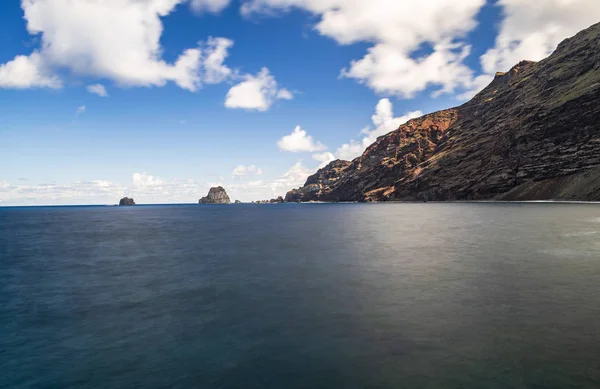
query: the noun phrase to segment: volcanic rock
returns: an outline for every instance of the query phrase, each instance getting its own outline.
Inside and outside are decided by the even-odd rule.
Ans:
[[[132,206],[136,205],[133,198],[123,197],[119,202],[119,206]]]
[[[224,188],[220,186],[218,187],[211,187],[207,196],[200,199],[199,202],[201,204],[230,204],[231,201]]]
[[[551,56],[539,62],[522,61],[507,72],[499,72],[490,84],[470,101],[458,107],[436,112],[410,121],[378,139],[353,161],[334,161],[308,178],[304,186],[286,193],[286,201],[378,201],[515,200],[600,200],[600,23],[561,43]]]

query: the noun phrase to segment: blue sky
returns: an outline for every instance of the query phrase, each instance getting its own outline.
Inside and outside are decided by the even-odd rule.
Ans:
[[[26,0],[0,3],[0,205],[59,204],[110,204],[127,194],[140,203],[196,202],[214,184],[223,184],[233,197],[245,201],[271,198],[303,184],[307,176],[334,158],[354,159],[378,136],[390,131],[410,118],[462,103],[488,83],[495,71],[505,71],[521,59],[542,60],[563,39],[600,20],[600,3],[595,0],[545,0],[542,8],[539,0],[424,0],[417,2],[398,0],[244,0]]]

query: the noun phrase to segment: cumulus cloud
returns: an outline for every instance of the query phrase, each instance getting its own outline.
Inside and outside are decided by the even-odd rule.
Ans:
[[[233,73],[231,69],[223,64],[228,55],[228,50],[233,46],[234,42],[230,39],[209,37],[205,46],[204,51],[205,54],[203,63],[204,71],[204,82],[208,84],[218,84],[228,79]]]
[[[90,93],[95,94],[101,97],[108,97],[108,94],[106,88],[101,84],[95,84],[91,85],[88,85],[86,89]]]
[[[376,141],[379,137],[397,129],[400,125],[405,124],[408,120],[419,117],[424,114],[420,111],[413,111],[399,117],[394,117],[392,104],[389,99],[385,98],[379,101],[375,108],[375,113],[371,116],[372,125],[363,129],[361,132],[364,136],[359,140],[353,139],[348,142],[341,145],[334,153],[327,151],[327,146],[315,140],[304,130],[297,126],[291,134],[283,137],[276,143],[281,150],[293,152],[312,152],[325,151],[321,153],[316,153],[312,155],[313,159],[319,162],[318,168],[321,168],[336,159],[351,160],[362,155],[366,148]]]
[[[303,165],[300,160],[293,165],[279,177],[269,179],[253,180],[242,182],[238,180],[231,183],[227,183],[219,182],[218,184],[223,185],[232,199],[239,199],[243,201],[260,200],[266,200],[280,196],[284,196],[290,190],[303,185],[308,177],[314,173],[314,169],[308,168]],[[210,185],[215,187],[215,182]]]
[[[342,76],[355,79],[381,94],[395,94],[404,98],[412,98],[416,93],[424,90],[432,85],[439,86],[432,96],[453,92],[458,88],[463,88],[472,86],[473,71],[463,64],[463,60],[467,57],[470,51],[470,46],[459,44],[451,44],[446,42],[434,46],[432,54],[416,59],[411,58],[408,53],[400,51],[394,44],[379,44],[369,49],[367,54],[362,59],[353,61],[349,67],[342,70]]]
[[[313,159],[320,162],[319,166],[318,167],[319,169],[324,167],[336,159],[335,155],[333,153],[329,152],[323,152],[325,153],[321,153],[313,154]]]
[[[503,7],[504,18],[501,23],[500,31],[496,39],[495,47],[487,51],[481,58],[481,63],[485,72],[490,74],[499,71],[506,71],[523,59],[534,60],[540,60],[548,56],[562,40],[595,23],[600,20],[600,2],[596,0],[545,0],[542,6],[538,0],[498,0],[497,5]]]
[[[354,79],[379,93],[394,94],[407,99],[428,88],[434,88],[433,97],[445,93],[463,92],[458,98],[470,97],[489,83],[496,71],[505,71],[523,59],[538,60],[545,58],[554,50],[559,42],[594,23],[600,21],[600,1],[593,0],[499,0],[495,3],[503,15],[495,45],[480,58],[483,72],[478,75],[464,63],[471,49],[465,38],[476,26],[476,16],[485,4],[486,0],[426,0],[422,1],[380,0],[363,1],[347,0],[248,0],[242,7],[242,14],[249,15],[259,13],[272,15],[295,8],[310,12],[318,18],[314,29],[322,35],[333,39],[343,45],[364,42],[372,44],[365,55],[352,61],[340,74],[344,77]]]
[[[294,188],[304,185],[304,184],[309,176],[314,173],[314,169],[309,169],[302,165],[301,161],[298,161],[283,174],[283,176],[275,180],[271,184],[271,189],[274,194],[283,195],[288,191]]]
[[[304,130],[299,126],[297,126],[292,133],[281,138],[277,143],[279,149],[283,151],[296,152],[313,152],[326,150],[328,147],[319,142],[315,142],[313,138]]]
[[[80,105],[82,106],[79,106],[76,110],[75,114],[78,115],[82,115],[86,110],[86,106],[84,105]]]
[[[289,100],[293,98],[292,93],[285,89],[279,89],[276,81],[267,68],[263,68],[257,75],[247,75],[243,76],[244,80],[231,88],[228,93],[226,98],[225,105],[228,108],[238,108],[250,110],[264,111],[268,110],[277,99],[284,99]]]
[[[163,181],[157,177],[152,176],[145,172],[141,173],[134,173],[132,179],[132,186],[135,188],[143,188],[150,187],[159,186],[163,185]]]
[[[397,129],[401,125],[411,119],[419,117],[424,114],[420,111],[409,112],[400,117],[394,117],[392,104],[389,99],[385,98],[379,101],[375,109],[375,112],[371,119],[374,126],[361,130],[365,136],[360,141],[352,140],[348,143],[344,144],[338,148],[335,154],[338,159],[351,160],[361,155],[368,146],[375,142],[377,138],[390,132]]]
[[[464,41],[464,36],[476,26],[475,17],[486,0],[427,0],[418,2],[389,0],[358,1],[350,0],[251,0],[242,5],[242,12],[246,15],[298,8],[310,12],[319,18],[315,28],[321,35],[329,37],[344,45],[367,41],[373,45],[363,58],[352,61],[348,67],[342,70],[342,76],[355,79],[380,93],[392,93],[402,97],[409,97],[431,86],[438,88],[438,92],[451,92],[458,88],[470,87],[473,71],[462,63],[471,48]],[[430,47],[432,52],[414,57],[414,53],[425,47]]]
[[[60,80],[56,74],[60,70],[76,75],[110,79],[123,86],[162,86],[169,82],[173,82],[182,88],[192,91],[197,90],[203,82],[210,83],[220,82],[232,72],[222,63],[232,42],[223,38],[211,38],[205,43],[199,42],[198,46],[184,50],[172,64],[162,60],[162,49],[160,41],[163,30],[162,18],[171,13],[177,5],[187,0],[155,0],[81,1],[59,0],[23,0],[21,4],[29,33],[41,37],[41,49],[27,56],[19,56],[7,63],[0,66],[0,88],[60,87]]]
[[[201,13],[205,12],[212,13],[218,13],[225,9],[230,4],[230,0],[191,0],[190,5],[192,9],[196,12]]]
[[[234,177],[238,177],[252,175],[261,175],[263,174],[263,170],[259,168],[254,165],[244,166],[246,165],[239,165],[233,170],[232,174]]]
[[[47,70],[42,63],[41,56],[37,51],[28,56],[19,55],[12,60],[4,64],[0,65],[0,88],[24,89],[27,88],[60,88],[62,84],[58,77],[53,75],[49,74]]]
[[[305,184],[307,178],[316,170],[303,165],[301,161],[298,161],[279,176],[274,178],[266,178],[258,180],[251,180],[251,175],[247,175],[248,181],[242,181],[243,176],[238,176],[236,180],[230,183],[226,183],[222,178],[219,182],[214,182],[209,186],[215,186],[220,185],[224,186],[232,199],[239,199],[243,201],[260,200],[266,200],[280,196],[284,196],[290,190],[296,188]]]
[[[284,88],[281,88],[277,93],[277,99],[290,100],[294,99],[293,98],[293,94],[288,90]]]

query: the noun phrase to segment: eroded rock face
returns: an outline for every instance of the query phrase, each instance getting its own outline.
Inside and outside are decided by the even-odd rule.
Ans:
[[[125,197],[121,199],[119,203],[119,206],[134,206],[135,204],[134,199],[126,197]]]
[[[207,196],[200,199],[199,202],[201,204],[230,204],[231,201],[224,188],[220,186],[218,187],[211,187]]]
[[[493,82],[470,101],[458,107],[433,113],[411,120],[394,131],[377,139],[361,156],[352,161],[335,161],[311,176],[303,187],[289,192],[285,201],[371,201],[412,200],[553,199],[562,194],[573,200],[600,200],[600,196],[595,179],[564,179],[600,167],[600,23],[562,42],[551,56],[540,62],[522,61],[507,72],[498,72]]]
[[[331,191],[339,187],[339,181],[352,163],[347,161],[337,160],[327,165],[325,168],[321,169],[307,179],[305,186],[288,192],[285,197],[285,202],[301,202],[322,200],[323,201],[336,201],[335,197],[331,195]]]

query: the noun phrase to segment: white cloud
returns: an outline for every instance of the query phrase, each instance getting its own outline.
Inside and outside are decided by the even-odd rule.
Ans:
[[[233,170],[232,174],[234,177],[238,177],[252,175],[261,175],[263,174],[263,170],[259,168],[254,165],[245,166],[243,165],[239,165]]]
[[[293,99],[293,94],[288,90],[284,88],[283,88],[278,91],[277,96],[278,99],[291,100]]]
[[[498,71],[506,71],[521,60],[540,60],[548,56],[562,40],[575,34],[600,20],[600,1],[594,0],[545,0],[541,5],[539,0],[499,0],[497,4],[503,7],[504,18],[501,23],[500,32],[496,39],[495,47],[487,51],[481,58],[482,67],[486,73],[492,74]]]
[[[82,106],[79,106],[76,110],[75,114],[77,115],[81,115],[81,114],[85,113],[86,109],[86,106],[84,105],[80,105]]]
[[[205,196],[209,189],[209,185],[191,180],[182,180],[174,179],[170,181],[163,181],[146,174],[141,174],[139,178],[134,177],[130,185],[124,185],[105,180],[83,181],[68,183],[57,183],[30,185],[22,185],[0,184],[0,202],[12,205],[76,204],[115,204],[124,196],[133,197],[137,204],[150,203],[196,203],[200,197]]]
[[[60,80],[55,76],[47,74],[47,70],[43,66],[41,62],[41,58],[39,53],[35,52],[28,56],[16,56],[13,60],[1,65],[0,66],[0,88],[9,88],[18,89],[42,87],[53,88],[60,88],[62,85]]]
[[[270,186],[272,190],[273,194],[282,195],[282,196],[290,190],[296,188],[305,184],[307,178],[314,173],[314,169],[305,168],[302,164],[300,160],[291,167],[286,171],[282,177],[273,181]]]
[[[5,181],[0,181],[0,190],[2,190],[9,189],[13,187],[13,185]]]
[[[379,93],[394,94],[400,97],[409,98],[430,87],[436,88],[433,97],[443,93],[463,92],[458,98],[470,97],[489,83],[496,71],[505,71],[523,59],[540,60],[549,55],[562,40],[600,20],[600,0],[499,0],[495,3],[503,13],[499,34],[494,47],[480,58],[484,73],[478,75],[463,62],[469,54],[471,49],[464,37],[476,27],[476,15],[485,4],[486,0],[423,0],[419,1],[391,0],[358,1],[354,0],[248,0],[242,7],[242,14],[249,15],[254,13],[275,14],[277,10],[285,11],[296,8],[310,12],[318,18],[315,30],[343,45],[364,42],[372,43],[365,56],[354,60],[341,73],[343,77],[355,79]]]
[[[190,4],[193,10],[199,13],[207,12],[212,13],[218,13],[225,9],[230,4],[230,0],[191,0]]]
[[[233,73],[231,69],[224,65],[224,62],[228,55],[228,50],[232,47],[234,43],[232,40],[225,38],[217,38],[209,37],[209,38],[204,49],[205,54],[203,63],[204,67],[204,82],[208,84],[218,84],[228,79]]]
[[[120,0],[98,1],[44,0],[23,0],[22,4],[29,34],[41,36],[41,49],[28,56],[18,56],[12,61],[0,66],[0,87],[24,88],[33,87],[60,87],[60,81],[53,71],[65,70],[71,74],[109,79],[122,86],[162,86],[169,82],[173,82],[182,88],[193,91],[200,87],[204,78],[206,83],[220,82],[232,72],[222,63],[232,42],[222,38],[210,38],[206,44],[199,42],[198,46],[184,51],[173,64],[163,61],[160,40],[163,30],[162,18],[171,13],[177,5],[187,0]]]
[[[284,196],[290,190],[296,188],[305,184],[306,180],[315,170],[304,166],[301,161],[298,161],[280,176],[273,179],[265,179],[240,182],[241,176],[237,176],[238,180],[231,183],[225,183],[222,179],[217,183],[213,183],[209,186],[216,186],[216,184],[224,186],[232,200],[239,199],[243,201],[260,200],[268,200],[280,196]]]
[[[327,146],[324,145],[319,142],[315,142],[313,138],[304,130],[299,126],[297,126],[292,133],[281,138],[277,143],[280,150],[292,152],[313,152],[326,150]]]
[[[284,196],[290,190],[296,188],[305,184],[307,178],[314,173],[314,169],[308,168],[302,165],[301,161],[298,161],[279,177],[274,179],[267,179],[244,182],[237,181],[232,183],[226,183],[220,182],[219,184],[223,185],[232,199],[239,199],[243,201],[260,200],[266,200],[280,196]]]
[[[336,159],[335,155],[333,153],[329,152],[323,152],[325,153],[321,153],[313,154],[313,159],[319,161],[320,163],[318,167],[319,169],[324,167]]]
[[[122,192],[123,188],[116,184],[106,181],[99,181],[83,181],[66,184],[61,184],[53,183],[49,184],[27,185],[0,185],[0,202],[16,205],[70,204],[79,204],[108,203],[108,198],[113,203],[117,201]]]
[[[435,45],[433,53],[421,58],[413,59],[407,53],[400,50],[393,44],[382,44],[370,48],[367,55],[361,59],[352,62],[349,68],[342,70],[342,75],[349,78],[353,78],[365,84],[378,93],[387,94],[395,94],[404,98],[412,98],[416,93],[424,90],[431,85],[439,85],[438,89],[434,92],[434,96],[444,93],[449,93],[458,88],[470,87],[473,76],[473,71],[463,64],[463,60],[467,57],[470,51],[470,46],[459,44],[440,43]]]
[[[472,97],[490,83],[497,71],[506,71],[522,60],[540,61],[552,53],[560,42],[595,23],[600,19],[600,3],[596,0],[545,0],[541,6],[539,0],[498,0],[497,5],[502,8],[503,16],[498,36],[496,37],[495,46],[479,58],[484,73],[475,78],[470,89],[457,97],[462,100],[466,100]]]
[[[139,188],[154,187],[163,185],[165,183],[157,177],[152,176],[145,172],[142,173],[134,173],[132,177],[132,186],[135,188]]]
[[[231,88],[226,96],[225,106],[229,108],[238,108],[252,110],[265,111],[269,109],[276,99],[284,99],[288,100],[292,98],[292,93],[285,89],[278,89],[278,84],[267,68],[263,68],[256,76],[248,75],[243,76],[244,80]]]
[[[361,141],[352,140],[348,143],[344,144],[337,149],[335,155],[338,159],[351,160],[361,155],[368,146],[375,142],[377,138],[397,129],[401,125],[411,119],[419,117],[424,114],[420,111],[409,112],[400,117],[394,118],[392,104],[389,99],[385,98],[379,101],[375,109],[375,114],[371,117],[374,128],[368,128],[361,130],[365,135]]]
[[[102,188],[108,188],[112,186],[113,185],[112,182],[104,180],[93,180],[95,181],[91,181],[99,187]]]
[[[409,112],[400,117],[394,117],[392,104],[389,99],[385,98],[379,101],[375,108],[375,112],[371,118],[373,126],[365,128],[361,131],[364,135],[363,139],[357,140],[353,139],[338,148],[335,153],[329,152],[316,153],[312,155],[313,159],[320,162],[317,168],[322,168],[331,162],[336,159],[351,160],[362,155],[366,148],[375,142],[379,137],[397,129],[400,125],[405,124],[408,120],[419,117],[424,114],[420,111]],[[281,150],[295,152],[310,152],[325,151],[327,147],[316,141],[298,126],[294,130],[290,135],[285,136],[276,143]]]
[[[108,97],[108,94],[106,88],[101,84],[92,84],[94,85],[90,85],[86,88],[89,93],[95,94],[101,97]]]
[[[80,204],[115,204],[124,196],[133,197],[137,204],[164,203],[197,203],[198,199],[206,195],[210,187],[220,185],[224,186],[232,200],[237,199],[245,201],[270,199],[280,195],[284,196],[287,191],[303,185],[310,174],[314,173],[314,169],[307,168],[298,161],[280,176],[272,179],[251,180],[244,182],[240,180],[227,182],[223,177],[217,177],[218,182],[200,182],[190,179],[162,179],[147,173],[137,173],[133,174],[130,182],[123,184],[105,180],[81,181],[62,183],[55,183],[24,185],[17,185],[4,181],[0,181],[0,202],[7,205]]]
[[[475,17],[486,0],[424,0],[420,1],[380,0],[363,1],[349,0],[251,0],[242,5],[242,12],[247,15],[254,13],[270,13],[275,10],[288,10],[294,7],[310,12],[319,18],[315,28],[320,34],[331,38],[340,44],[351,44],[359,42],[369,42],[373,44],[364,57],[351,62],[350,66],[342,71],[342,76],[355,79],[380,93],[392,93],[402,97],[408,97],[431,86],[437,87],[440,92],[451,92],[458,88],[471,87],[472,72],[462,61],[469,52],[469,46],[461,39],[476,26]],[[432,52],[415,58],[413,54],[424,47],[431,47]]]

